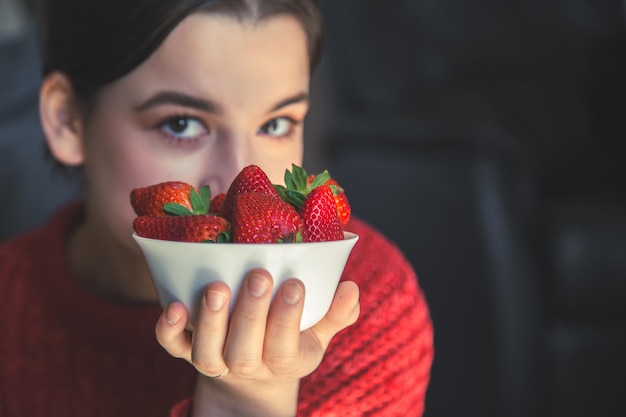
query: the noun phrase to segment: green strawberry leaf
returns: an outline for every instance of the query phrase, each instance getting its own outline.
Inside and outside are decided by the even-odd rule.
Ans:
[[[287,189],[292,189],[292,190],[296,189],[296,186],[293,179],[292,173],[287,169],[285,170],[284,179],[285,185]]]
[[[201,243],[228,243],[231,241],[231,237],[230,233],[226,231],[222,231],[216,236],[216,240],[209,239],[201,241]]]
[[[217,237],[217,242],[220,243],[226,243],[231,241],[231,236],[230,232],[226,231],[223,231],[219,233]]]
[[[190,200],[193,214],[207,214],[209,209],[210,201],[210,190],[208,186],[203,186],[200,190],[200,195],[196,190],[192,188],[190,192]]]
[[[190,199],[192,210],[193,213],[196,214],[196,212],[200,207],[202,203],[199,195],[194,188],[190,188]]]
[[[343,193],[344,191],[345,190],[341,187],[337,185],[332,184],[330,187],[332,191],[334,196],[337,196]]]
[[[298,230],[294,233],[290,233],[276,240],[276,243],[302,243],[303,239],[301,230]]]
[[[209,185],[205,185],[200,188],[200,190],[199,195],[203,205],[203,210],[202,214],[207,214],[209,213],[211,197],[211,192],[210,187]]]
[[[298,191],[291,190],[287,190],[286,192],[287,198],[287,202],[293,206],[299,212],[306,198],[304,194]]]
[[[168,203],[164,204],[163,209],[165,213],[171,216],[188,216],[193,214],[190,210],[183,206],[179,204],[175,203]]]
[[[329,170],[324,170],[323,172],[315,176],[313,180],[309,186],[308,185],[308,190],[310,191],[319,186],[324,185],[327,181],[331,179],[331,177],[328,171]]]
[[[305,169],[298,166],[292,163],[292,174],[293,182],[295,185],[295,190],[302,192],[306,192],[307,186],[307,181],[308,175]]]
[[[289,203],[289,198],[287,194],[288,189],[284,186],[276,184],[273,184],[273,185],[275,189],[278,193],[282,200]]]
[[[305,200],[306,196],[302,193],[293,189],[289,189],[281,185],[273,184],[274,187],[278,193],[281,199],[287,203],[291,204],[298,212],[303,204]]]

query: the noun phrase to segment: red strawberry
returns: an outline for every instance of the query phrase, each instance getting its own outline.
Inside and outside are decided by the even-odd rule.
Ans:
[[[278,193],[265,173],[261,168],[255,165],[251,165],[244,168],[235,178],[228,189],[222,208],[222,213],[227,219],[232,220],[233,208],[236,197],[241,194],[253,192],[271,196],[278,196]]]
[[[327,170],[317,175],[308,175],[305,169],[293,164],[292,171],[287,170],[285,173],[285,186],[276,185],[275,187],[283,199],[291,204],[298,210],[300,210],[305,199],[312,190],[322,185],[329,185],[333,193],[340,221],[343,227],[348,223],[351,213],[351,207],[344,191],[339,185],[336,180],[332,178]]]
[[[281,243],[302,241],[302,220],[296,210],[277,196],[271,196],[255,192],[250,192],[237,195],[233,209],[232,220],[232,241],[238,243]]]
[[[333,193],[340,222],[343,227],[348,223],[351,213],[351,207],[348,201],[346,194],[335,179],[331,178],[322,184],[331,186]],[[307,180],[307,184],[311,185],[313,183],[316,176],[314,175],[309,175]]]
[[[210,190],[208,186],[201,187],[199,192],[193,187],[186,183],[177,181],[171,181],[140,188],[136,188],[131,191],[131,204],[138,216],[142,216],[146,215],[153,216],[205,214],[209,213]]]
[[[344,238],[341,224],[338,215],[334,196],[331,187],[327,185],[322,185],[313,189],[307,196],[300,213],[304,223],[304,242],[317,242],[339,240]]]
[[[226,195],[226,193],[221,193],[212,197],[210,205],[210,211],[211,213],[220,214],[222,213],[223,203],[225,199]]]
[[[162,208],[167,203],[175,203],[191,210],[190,192],[192,187],[184,182],[172,181],[140,188],[133,189],[130,196],[131,204],[135,212],[139,216],[164,216],[168,214]]]
[[[230,224],[227,220],[220,216],[214,215],[191,215],[189,216],[140,216],[136,218],[133,223],[133,227],[135,231],[139,236],[163,240],[194,242],[202,242],[206,241],[223,242],[229,240]]]

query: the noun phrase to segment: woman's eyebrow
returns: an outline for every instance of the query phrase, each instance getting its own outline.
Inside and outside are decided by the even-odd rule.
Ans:
[[[289,97],[281,101],[271,108],[270,112],[273,112],[278,110],[289,105],[301,102],[308,102],[309,96],[310,95],[306,92],[302,92],[290,97]]]
[[[137,111],[143,111],[147,109],[157,107],[163,105],[174,104],[197,109],[205,112],[217,114],[222,114],[223,110],[221,106],[213,101],[191,96],[183,93],[172,91],[163,91],[154,95],[138,106],[136,108]]]
[[[223,109],[219,104],[213,101],[191,96],[183,93],[172,91],[162,91],[151,97],[137,107],[136,110],[140,112],[145,110],[163,105],[174,104],[197,109],[205,112],[217,114],[223,114]],[[287,98],[274,105],[269,112],[273,112],[290,105],[301,102],[308,102],[309,96],[308,92],[302,92]]]

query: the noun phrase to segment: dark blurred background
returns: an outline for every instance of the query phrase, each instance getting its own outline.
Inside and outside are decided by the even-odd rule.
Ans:
[[[37,40],[33,20],[36,11],[35,0],[0,0],[0,241],[41,224],[53,210],[65,202],[80,194],[79,184],[53,172],[51,162],[44,159],[44,140],[39,121],[38,108],[38,98],[40,82],[40,69]]]
[[[311,172],[327,168],[349,192],[354,214],[367,220],[397,242],[414,266],[430,305],[435,328],[436,355],[427,400],[427,417],[626,416],[626,293],[626,172],[622,142],[626,135],[626,13],[621,0],[392,0],[323,0],[327,34],[325,56],[313,79],[313,107],[307,123],[305,165]],[[0,221],[0,240],[44,219],[51,208],[77,193],[63,178],[45,187],[53,192],[41,206],[23,203],[34,191],[21,184],[45,182],[47,169],[36,150],[42,146],[36,119],[36,61],[35,48],[27,55],[25,46],[13,47],[11,55],[1,55],[19,39],[27,44],[29,29],[0,39],[0,191],[5,200],[15,196],[16,204],[4,204]],[[23,77],[31,81],[30,95],[7,95]],[[19,120],[24,120],[21,128],[6,131]],[[23,107],[12,104],[22,96]],[[15,69],[23,61],[23,72]]]
[[[328,0],[324,3],[327,22],[327,50],[317,81],[326,95],[319,97],[326,162],[334,175],[349,192],[354,213],[370,221],[399,244],[415,267],[428,300],[434,321],[436,350],[426,416],[626,416],[626,281],[626,154],[622,143],[626,137],[626,31],[624,5],[618,0],[393,0]]]

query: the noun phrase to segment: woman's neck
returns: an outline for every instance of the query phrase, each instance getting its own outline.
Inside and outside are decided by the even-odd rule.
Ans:
[[[143,304],[157,302],[156,294],[145,262],[138,248],[132,249],[117,242],[113,236],[87,220],[76,229],[69,242],[70,265],[78,280],[88,289],[100,297],[115,303]]]

